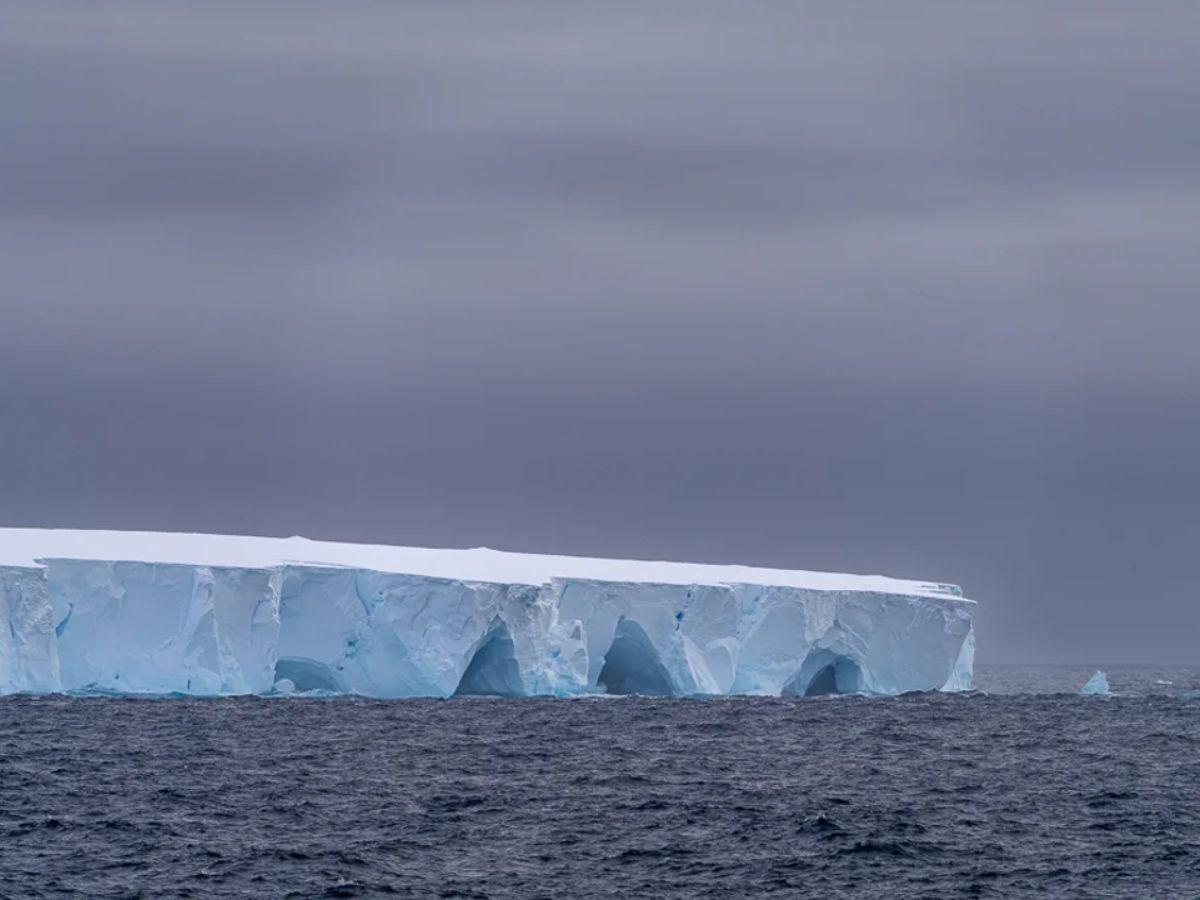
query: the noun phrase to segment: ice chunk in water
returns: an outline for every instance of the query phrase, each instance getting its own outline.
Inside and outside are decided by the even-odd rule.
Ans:
[[[1092,695],[1107,696],[1111,694],[1107,678],[1104,672],[1097,670],[1093,676],[1087,681],[1081,690],[1081,695]]]

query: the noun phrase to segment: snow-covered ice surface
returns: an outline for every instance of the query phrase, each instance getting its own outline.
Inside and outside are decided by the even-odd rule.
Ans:
[[[952,584],[738,566],[552,556],[479,549],[443,550],[318,542],[305,539],[108,531],[0,529],[0,686],[0,692],[73,690],[131,693],[225,694],[322,691],[384,697],[621,693],[660,695],[898,693],[915,690],[962,690],[971,687],[974,646],[972,603]]]

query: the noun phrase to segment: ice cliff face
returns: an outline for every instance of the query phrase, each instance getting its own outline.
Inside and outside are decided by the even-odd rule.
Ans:
[[[60,690],[59,661],[54,619],[44,571],[38,568],[11,566],[0,568],[0,694],[20,691],[37,691],[46,692]]]
[[[973,660],[972,604],[952,586],[881,578],[748,568],[507,554],[488,550],[444,551],[318,543],[299,539],[0,529],[0,692],[73,690],[141,693],[230,694],[320,690],[384,697],[609,693],[802,695],[970,688]]]
[[[57,640],[60,680],[64,690],[96,688],[125,692],[175,692],[204,694],[264,692],[272,687],[280,629],[279,571],[266,569],[246,569],[154,563],[48,559],[43,562]]]

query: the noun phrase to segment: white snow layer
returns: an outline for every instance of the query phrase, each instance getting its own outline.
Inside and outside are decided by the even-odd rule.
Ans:
[[[320,690],[383,697],[608,693],[687,694],[813,694],[970,689],[973,660],[972,603],[953,585],[886,578],[732,566],[548,556],[488,550],[431,550],[269,538],[132,532],[0,529],[0,643],[0,692],[69,690],[141,693],[232,694]]]

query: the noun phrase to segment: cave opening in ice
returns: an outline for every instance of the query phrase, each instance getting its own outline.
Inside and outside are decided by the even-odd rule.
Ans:
[[[278,660],[275,667],[274,681],[277,683],[284,680],[290,681],[296,691],[300,692],[317,690],[335,692],[341,690],[329,666],[316,660],[302,657],[285,657]]]
[[[657,650],[642,627],[635,622],[622,616],[618,621],[612,643],[604,658],[604,663],[597,680],[608,694],[638,694],[650,696],[675,696],[678,692]]]
[[[794,696],[811,697],[857,693],[862,690],[863,678],[859,665],[847,656],[822,649],[811,652],[794,676],[785,684],[782,692],[784,696]]]
[[[453,696],[485,696],[518,697],[526,694],[515,652],[515,645],[507,625],[501,620],[497,619],[472,657],[458,684]]]

